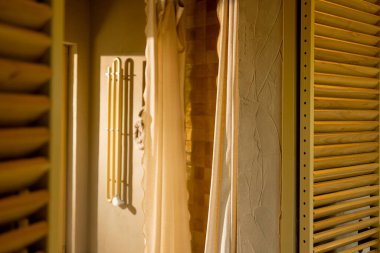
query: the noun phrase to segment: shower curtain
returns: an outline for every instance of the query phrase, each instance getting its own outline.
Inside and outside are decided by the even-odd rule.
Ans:
[[[182,20],[183,6],[179,0],[146,0],[147,25],[146,30],[147,39],[146,54],[146,87],[144,93],[145,104],[142,116],[145,129],[144,134],[144,153],[143,157],[144,177],[143,181],[144,195],[143,207],[144,217],[145,253],[191,253],[188,200],[185,147],[184,108],[184,97],[183,93],[184,79],[184,61],[185,53]]]
[[[237,146],[238,104],[237,63],[237,36],[238,0],[220,0],[218,6],[218,16],[220,24],[220,32],[218,40],[219,68],[217,83],[217,94],[215,124],[211,185],[205,253],[236,253],[236,210]]]

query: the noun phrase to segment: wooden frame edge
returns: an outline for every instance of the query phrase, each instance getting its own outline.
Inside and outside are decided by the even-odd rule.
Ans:
[[[281,178],[281,209],[280,232],[280,250],[284,253],[297,252],[297,134],[297,100],[297,83],[298,79],[297,60],[298,55],[297,40],[297,0],[283,0],[283,64],[282,87],[282,155]]]
[[[49,0],[53,11],[53,16],[50,29],[51,29],[52,44],[50,54],[50,61],[53,73],[50,86],[51,107],[49,124],[51,140],[49,148],[50,167],[49,178],[49,195],[48,221],[49,231],[47,245],[48,252],[65,252],[65,218],[66,214],[65,210],[66,194],[66,158],[67,152],[66,148],[67,144],[66,131],[67,126],[66,121],[66,87],[64,81],[63,62],[64,20],[64,0]]]

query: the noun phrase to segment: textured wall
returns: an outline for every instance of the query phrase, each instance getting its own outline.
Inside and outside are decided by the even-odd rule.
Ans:
[[[216,91],[216,81],[218,65],[218,59],[216,49],[217,38],[219,31],[219,24],[216,13],[216,4],[217,0],[187,0],[185,4],[186,33],[187,45],[185,89],[186,121],[186,127],[187,137],[186,141],[187,159],[187,164],[189,176],[188,186],[189,192],[189,206],[191,218],[190,222],[192,237],[192,252],[197,253],[204,252],[205,234],[207,223],[208,203],[210,187],[213,144]]]
[[[238,253],[274,253],[279,252],[280,237],[279,237],[280,203],[281,149],[280,144],[281,136],[281,108],[282,58],[281,52],[282,44],[282,0],[246,0],[240,1],[239,34],[239,73],[240,113],[239,136],[238,208]]]

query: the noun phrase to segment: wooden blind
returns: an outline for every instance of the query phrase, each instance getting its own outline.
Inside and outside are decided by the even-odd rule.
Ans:
[[[47,180],[47,174],[49,169],[48,148],[50,136],[48,125],[48,116],[50,108],[49,85],[51,74],[48,57],[51,40],[47,31],[52,12],[49,5],[41,2],[26,0],[0,0],[0,252],[45,252],[47,247],[46,238],[48,233],[47,214],[47,206],[49,198]]]
[[[301,53],[300,128],[300,242],[300,252],[362,252],[378,252],[379,246],[379,80],[380,4],[373,0],[302,0],[301,16]]]

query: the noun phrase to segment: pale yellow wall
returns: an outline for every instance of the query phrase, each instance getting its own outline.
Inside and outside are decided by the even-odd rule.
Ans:
[[[143,64],[145,57],[124,57],[118,56],[101,56],[100,89],[100,111],[99,132],[99,158],[98,162],[99,166],[98,179],[97,236],[97,251],[100,253],[135,253],[144,251],[143,226],[144,216],[142,212],[142,204],[143,194],[141,184],[143,173],[141,166],[142,153],[138,146],[133,143],[127,146],[124,154],[132,160],[127,159],[125,168],[127,187],[123,183],[122,186],[126,191],[126,206],[122,208],[114,206],[106,200],[107,137],[108,133],[108,124],[107,120],[101,120],[108,118],[108,95],[107,91],[108,81],[105,75],[108,66],[112,66],[115,57],[119,57],[124,64],[127,58],[133,59],[134,71],[134,75],[133,82],[127,82],[128,86],[134,96],[128,98],[128,107],[132,112],[132,119],[129,123],[127,132],[131,131],[130,124],[137,121],[139,112],[142,107],[142,92],[143,72]],[[128,144],[133,139],[133,135],[126,135],[125,139]]]
[[[90,83],[90,90],[91,90],[89,103],[90,107],[90,137],[89,141],[90,161],[90,195],[91,199],[90,207],[89,234],[90,238],[89,245],[89,252],[94,253],[106,253],[105,249],[98,250],[98,236],[104,235],[98,222],[107,217],[101,217],[102,213],[98,213],[99,208],[107,203],[99,203],[98,198],[98,192],[104,192],[98,187],[104,187],[103,179],[98,180],[99,170],[98,164],[99,136],[99,114],[100,110],[99,106],[100,76],[100,59],[102,56],[129,55],[144,55],[145,45],[145,32],[144,34],[145,22],[144,1],[116,0],[90,0],[91,24],[90,42],[92,57]],[[139,228],[135,226],[126,227],[122,229],[115,225],[115,229],[114,233],[123,233],[130,246],[122,251],[128,253],[136,253],[143,252],[142,245],[142,237],[138,239],[127,236],[131,233],[138,232]],[[141,199],[133,199],[137,206],[141,202]],[[143,189],[137,187],[134,190],[136,194]],[[140,213],[141,209],[137,208],[136,212]],[[104,231],[104,233],[113,233],[109,231]],[[99,195],[99,200],[104,199]],[[110,220],[114,223],[118,220]],[[134,177],[139,175],[135,172]]]
[[[77,96],[77,130],[76,161],[74,167],[69,161],[68,166],[69,170],[74,170],[73,175],[68,170],[68,180],[74,183],[74,185],[69,184],[67,189],[69,198],[68,203],[67,217],[69,224],[67,228],[67,252],[83,253],[87,252],[87,233],[89,205],[88,190],[88,127],[89,113],[88,106],[89,82],[90,70],[89,66],[90,62],[90,51],[89,47],[90,43],[89,23],[90,19],[89,0],[66,0],[65,9],[65,42],[73,43],[76,45],[78,57]],[[72,150],[70,146],[68,152]]]

